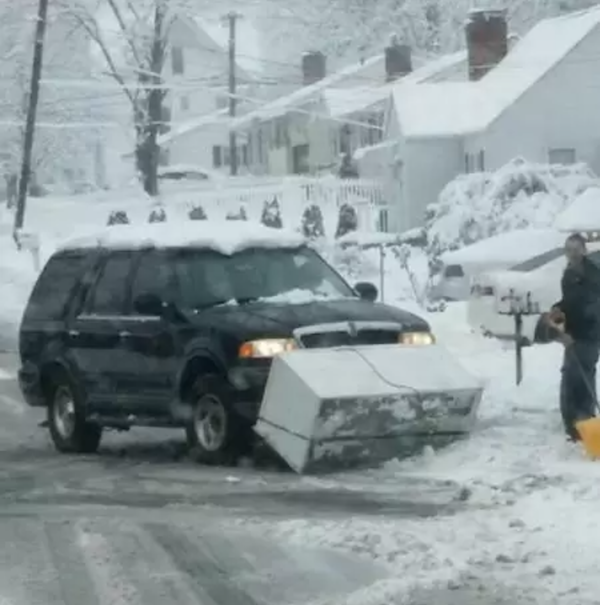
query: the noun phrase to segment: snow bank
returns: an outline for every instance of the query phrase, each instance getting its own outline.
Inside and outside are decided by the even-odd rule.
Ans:
[[[101,231],[80,236],[62,244],[59,248],[68,249],[87,247],[133,248],[156,247],[160,248],[179,247],[206,247],[225,254],[232,254],[248,248],[296,248],[305,242],[304,238],[295,232],[281,229],[272,229],[256,223],[241,221],[203,221],[201,224],[191,222],[175,224],[157,223],[140,226],[119,225],[106,228]]]
[[[555,228],[564,232],[600,230],[600,184],[587,189],[576,198],[556,219],[554,224]]]
[[[586,165],[556,166],[530,164],[520,159],[515,159],[495,173],[479,173],[459,176],[447,185],[440,195],[438,202],[427,208],[426,227],[428,238],[428,254],[435,259],[444,251],[453,250],[503,232],[526,228],[546,228],[552,226],[556,218],[577,196],[590,187],[598,186],[599,182]]]

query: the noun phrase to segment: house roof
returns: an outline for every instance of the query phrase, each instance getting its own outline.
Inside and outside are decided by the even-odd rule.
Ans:
[[[399,81],[394,88],[392,97],[403,134],[408,137],[426,137],[449,136],[480,132],[486,128],[564,58],[588,35],[600,24],[600,5],[589,9],[542,21],[531,29],[498,65],[477,82],[447,82],[415,85],[407,80]]]
[[[361,80],[361,74],[370,72],[379,65],[385,63],[385,55],[381,53],[359,63],[353,64],[311,85],[303,87],[288,95],[276,99],[260,108],[232,121],[231,128],[236,130],[245,128],[254,120],[267,120],[284,115],[290,108],[297,107],[311,100],[324,100],[333,116],[343,116],[369,107],[388,98],[393,84],[384,82],[380,85],[370,86],[365,78],[365,86],[339,87],[346,81]],[[454,67],[462,62],[466,62],[466,52],[462,51],[441,57],[420,66],[402,79],[414,83],[420,82],[428,78],[439,75],[443,70]]]
[[[203,115],[185,122],[163,135],[159,136],[158,141],[158,145],[164,145],[169,143],[174,139],[200,128],[220,123],[224,125],[228,124],[228,109],[224,108],[212,113]]]

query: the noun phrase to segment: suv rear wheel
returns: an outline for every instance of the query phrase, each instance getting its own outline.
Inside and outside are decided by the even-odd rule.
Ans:
[[[250,431],[244,429],[241,419],[232,411],[230,391],[225,379],[215,375],[209,375],[198,378],[191,390],[188,399],[192,405],[192,413],[186,428],[187,440],[191,455],[195,461],[209,465],[221,465],[234,464],[249,445]]]
[[[101,440],[102,428],[86,421],[84,409],[74,387],[70,383],[66,376],[59,374],[54,379],[48,397],[48,422],[51,438],[57,450],[64,453],[93,453],[97,451]]]

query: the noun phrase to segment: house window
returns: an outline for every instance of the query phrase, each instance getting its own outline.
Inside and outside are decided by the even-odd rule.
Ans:
[[[183,48],[177,46],[173,46],[171,51],[172,71],[174,75],[180,75],[184,74],[184,57]]]
[[[180,100],[180,109],[185,112],[189,110],[190,103],[189,102],[189,98],[187,95],[183,95]]]
[[[294,146],[292,150],[293,154],[293,174],[307,174],[309,171],[309,145],[305,144]]]
[[[229,166],[230,164],[230,148],[226,146],[222,148],[223,152],[223,165],[225,166]]]
[[[485,154],[484,150],[480,150],[478,154],[478,171],[482,173],[485,169]]]
[[[222,148],[219,146],[213,146],[212,150],[213,162],[213,167],[215,168],[219,168],[223,165],[222,158]]]
[[[249,156],[248,150],[248,145],[246,144],[244,145],[243,145],[241,149],[242,163],[243,166],[248,166],[249,162],[249,160],[248,156]]]
[[[569,148],[558,148],[554,149],[550,149],[548,153],[549,163],[552,164],[570,165],[576,163],[576,153],[575,149]]]
[[[470,174],[472,170],[471,163],[471,155],[467,153],[466,153],[464,157],[464,170],[466,174]]]

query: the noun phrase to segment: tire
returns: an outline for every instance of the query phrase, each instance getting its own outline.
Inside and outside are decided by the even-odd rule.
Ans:
[[[86,421],[84,407],[76,387],[62,372],[53,377],[52,384],[48,394],[47,416],[50,435],[57,450],[62,453],[76,453],[85,454],[94,453],[98,450],[102,435],[102,427]]]
[[[192,412],[186,428],[186,436],[191,457],[199,463],[211,466],[223,466],[236,464],[239,458],[249,450],[251,443],[251,432],[241,419],[232,409],[231,387],[227,383],[226,379],[216,375],[206,375],[198,379],[194,384],[187,398],[192,406]]]

